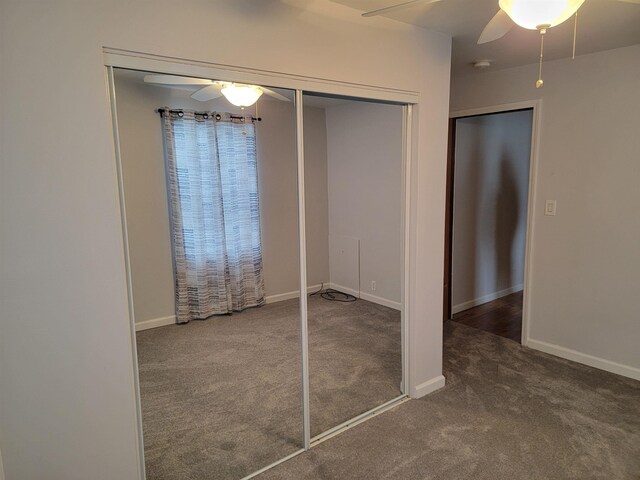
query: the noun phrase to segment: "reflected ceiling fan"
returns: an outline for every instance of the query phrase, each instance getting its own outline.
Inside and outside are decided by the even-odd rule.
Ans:
[[[290,102],[290,99],[274,91],[261,86],[231,82],[221,81],[191,77],[169,75],[151,74],[144,77],[144,82],[147,83],[166,86],[201,86],[190,97],[199,101],[208,101],[223,96],[232,104],[242,108],[253,105],[260,97],[263,93],[278,100]]]
[[[541,45],[539,78],[536,83],[536,88],[540,88],[543,84],[542,75],[542,65],[544,42],[544,36],[549,28],[559,25],[575,15],[573,56],[575,57],[575,46],[577,22],[577,11],[586,0],[499,0],[498,5],[500,9],[485,27],[480,36],[477,43],[482,44],[500,39],[516,25],[529,29],[539,31],[541,36]],[[437,3],[442,0],[413,0],[363,13],[363,17],[382,15],[421,4],[426,5]],[[616,0],[627,3],[640,4],[640,0]]]

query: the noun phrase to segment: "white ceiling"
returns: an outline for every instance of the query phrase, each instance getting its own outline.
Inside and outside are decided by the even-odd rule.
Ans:
[[[538,32],[515,27],[501,39],[484,45],[477,45],[477,39],[487,23],[499,9],[497,0],[444,0],[431,5],[420,4],[385,15],[392,19],[446,33],[453,37],[452,73],[457,74],[468,73],[474,70],[471,65],[475,60],[488,59],[493,61],[492,69],[501,69],[538,62],[540,43]],[[577,55],[616,48],[640,43],[640,5],[613,0],[587,0],[579,10],[578,25]],[[549,30],[545,40],[545,59],[549,60],[570,57],[572,52],[573,23],[572,19]],[[364,12],[405,2],[407,0],[330,0]]]

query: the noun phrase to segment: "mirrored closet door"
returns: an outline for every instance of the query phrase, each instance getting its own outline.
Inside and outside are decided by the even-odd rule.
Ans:
[[[227,82],[114,68],[114,80],[129,264],[135,322],[146,479],[240,479],[303,448],[301,377],[301,348],[295,92],[254,86],[244,89]]]
[[[221,80],[109,67],[129,291],[140,400],[141,446],[147,480],[190,479],[244,479],[310,448],[331,435],[403,400],[403,286],[405,193],[403,183],[410,108],[402,105]]]
[[[310,294],[308,298],[309,366],[311,437],[317,439],[361,415],[402,396],[401,287],[402,283],[403,207],[402,175],[403,171],[403,109],[401,105],[383,104],[352,98],[304,94],[304,150],[307,280]]]

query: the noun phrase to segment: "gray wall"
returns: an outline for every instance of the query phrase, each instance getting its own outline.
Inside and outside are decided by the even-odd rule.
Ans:
[[[305,107],[304,112],[304,158],[305,180],[305,209],[307,272],[307,287],[315,287],[330,280],[329,265],[329,225],[328,192],[327,136],[326,115],[325,109],[319,108]],[[296,227],[295,239],[298,243],[297,218],[291,222]]]
[[[538,71],[535,65],[453,78],[450,109],[455,110],[541,98],[543,103],[533,219],[530,328],[529,345],[640,378],[640,325],[637,302],[640,285],[640,190],[637,185],[640,174],[640,126],[638,112],[640,101],[640,45],[545,63],[545,86],[537,91],[534,86]],[[557,216],[544,216],[545,199],[557,200]]]
[[[452,309],[454,313],[488,301],[513,291],[521,291],[524,277],[524,261],[527,223],[528,189],[532,126],[532,111],[527,111],[514,112],[457,119],[456,124],[454,193],[454,216],[452,272]]]
[[[154,110],[161,106],[242,113],[222,97],[205,103],[191,100],[187,91],[142,84],[127,71],[117,70],[116,75],[116,88],[132,278],[136,323],[173,316],[175,311],[174,286],[162,136],[159,116]],[[295,104],[263,98],[259,102],[259,113],[263,121],[256,124],[265,292],[267,297],[298,291],[297,164],[295,153]],[[309,238],[310,261],[308,267],[310,286],[329,280],[326,170],[327,171],[325,116],[323,108],[305,108],[305,120],[311,127],[305,138],[306,175],[315,178],[311,184],[320,188],[307,188],[308,203],[317,211],[308,212],[307,225],[315,234]]]
[[[353,102],[343,105],[333,106],[326,109],[327,129],[327,147],[329,182],[329,234],[360,239],[360,256],[359,261],[360,289],[364,299],[369,294],[398,304],[401,298],[402,198],[402,108],[398,106],[359,102]],[[343,262],[330,262],[333,268]],[[372,290],[372,281],[376,281],[376,291]]]
[[[138,462],[135,389],[112,130],[102,47],[107,46],[132,51],[339,81],[415,91],[421,94],[414,133],[415,170],[411,187],[414,195],[411,259],[411,320],[409,389],[418,396],[442,384],[442,298],[444,195],[451,39],[445,35],[382,18],[362,19],[358,11],[328,2],[305,2],[303,11],[299,2],[192,1],[116,2],[106,0],[39,2],[27,0],[0,3],[1,158],[0,203],[0,440],[6,476],[12,480],[29,479],[67,480],[76,479],[108,480],[137,478]],[[230,41],[205,41],[215,24],[215,38],[234,38]]]

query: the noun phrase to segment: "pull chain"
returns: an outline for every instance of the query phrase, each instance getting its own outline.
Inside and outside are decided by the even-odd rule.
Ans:
[[[573,52],[572,59],[575,59],[576,45],[577,32],[578,18],[578,11],[576,11],[575,15],[574,26],[573,45]]]
[[[544,82],[542,79],[543,54],[544,46],[544,37],[547,31],[547,26],[542,26],[544,27],[539,27],[541,38],[540,60],[539,67],[539,77],[537,81],[536,82],[536,88],[539,88],[543,86]]]
[[[243,130],[240,135],[247,136],[246,121],[246,115],[244,115],[241,117],[241,121],[243,125]],[[244,114],[245,109],[244,105],[243,107],[240,107]]]

